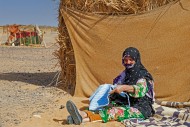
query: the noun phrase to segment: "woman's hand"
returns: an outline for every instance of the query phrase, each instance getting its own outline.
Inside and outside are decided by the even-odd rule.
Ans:
[[[117,93],[119,94],[124,91],[127,92],[133,93],[134,91],[134,87],[129,85],[117,85],[117,87],[111,91],[110,90],[110,94]]]
[[[111,91],[110,90],[110,94],[116,93],[120,94],[121,92],[125,91],[124,86],[126,85],[117,85],[117,87]]]

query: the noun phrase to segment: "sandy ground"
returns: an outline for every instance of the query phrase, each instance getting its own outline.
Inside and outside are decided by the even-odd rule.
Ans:
[[[54,45],[57,34],[52,32],[48,31],[44,38],[48,48],[43,47],[39,48],[29,47],[14,47],[0,46],[0,127],[59,127],[66,126],[70,127],[76,125],[66,125],[66,118],[68,114],[65,107],[66,100],[73,100],[76,104],[78,108],[83,109],[88,105],[88,99],[84,98],[75,98],[71,96],[61,89],[55,87],[55,82],[54,77],[60,70],[60,68],[55,66],[58,61],[52,54],[59,47],[56,45]],[[101,127],[112,126],[117,127],[124,126],[118,122],[111,122],[106,124],[104,123],[98,122],[96,123],[86,123],[79,126],[83,126],[87,127],[92,126]]]

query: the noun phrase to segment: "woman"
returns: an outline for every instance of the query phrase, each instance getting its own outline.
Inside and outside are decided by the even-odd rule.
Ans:
[[[146,119],[150,117],[154,114],[154,111],[152,105],[154,101],[153,80],[152,76],[151,75],[142,64],[141,62],[140,55],[139,51],[135,48],[133,47],[129,47],[123,52],[122,59],[122,63],[125,67],[125,69],[120,75],[115,78],[113,84],[116,84],[116,87],[111,91],[110,92],[109,101],[110,99],[110,105],[103,107],[102,108],[97,114],[93,112],[89,111],[79,111],[76,107],[72,101],[68,101],[66,107],[67,105],[67,109],[70,114],[71,115],[67,118],[69,123],[80,124],[83,122],[92,121],[103,120],[101,121],[106,122],[112,120],[116,120],[121,121],[125,119],[135,118],[140,119]],[[129,96],[123,97],[125,96],[121,96],[121,93],[125,93]]]

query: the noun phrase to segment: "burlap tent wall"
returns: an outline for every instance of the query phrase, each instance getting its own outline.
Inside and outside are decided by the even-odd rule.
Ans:
[[[127,3],[124,5],[99,2],[94,4],[82,1],[82,0],[73,2],[68,0],[62,0],[60,5],[59,22],[59,40],[60,48],[57,54],[59,58],[62,69],[62,75],[63,87],[72,90],[76,82],[76,87],[74,92],[76,96],[90,96],[99,85],[105,83],[112,83],[113,78],[119,74],[124,69],[121,63],[121,54],[126,47],[132,46],[136,47],[140,50],[142,61],[146,68],[150,71],[154,78],[155,82],[156,99],[171,101],[190,101],[190,50],[189,52],[190,46],[190,0],[183,0],[167,3],[164,1],[154,0],[155,4],[145,0],[144,4],[141,0],[141,4],[133,2],[132,4]],[[153,8],[163,5],[164,6],[154,9]]]

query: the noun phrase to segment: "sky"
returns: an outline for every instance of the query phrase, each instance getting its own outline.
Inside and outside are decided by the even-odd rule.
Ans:
[[[31,25],[29,24],[37,25],[56,26],[58,25],[58,21],[57,16],[58,18],[58,12],[59,0],[0,0],[0,26],[6,25],[8,24],[12,24]]]

